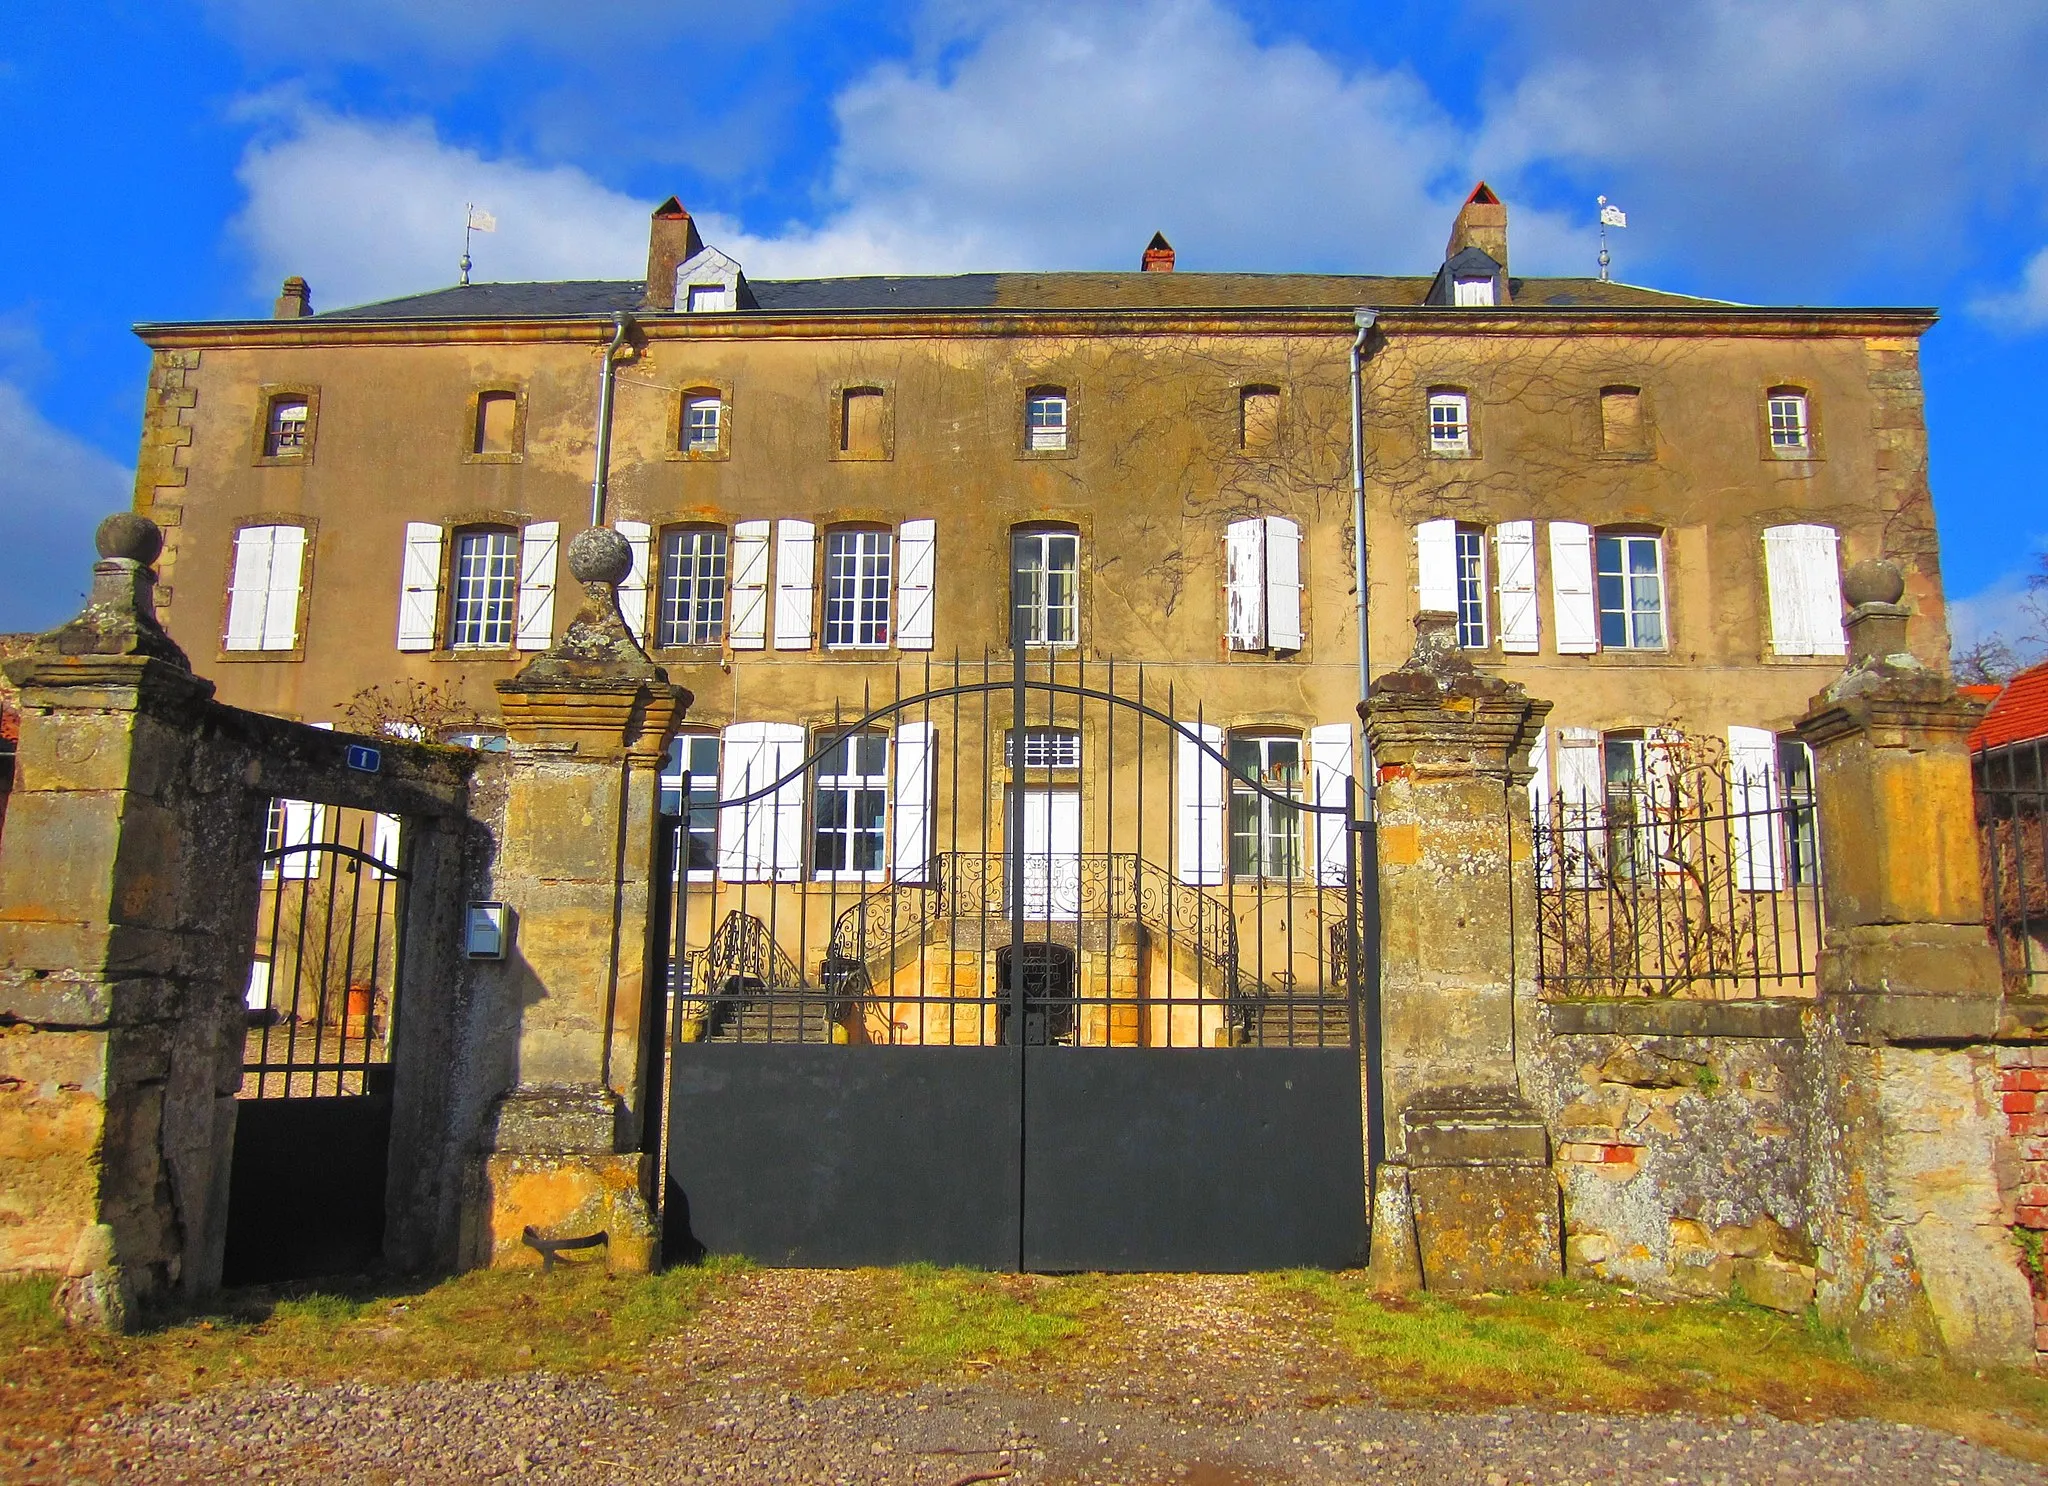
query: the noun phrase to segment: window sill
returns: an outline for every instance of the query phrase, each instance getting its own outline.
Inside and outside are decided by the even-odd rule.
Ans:
[[[427,655],[436,663],[515,663],[544,654],[543,650],[524,651],[509,647],[454,648],[443,645],[427,652],[401,652],[402,654]]]
[[[730,458],[730,450],[722,445],[714,449],[668,449],[663,453],[666,460],[678,462],[706,462],[723,461]]]
[[[259,649],[241,650],[230,650],[223,647],[216,654],[217,663],[234,664],[257,662],[304,662],[305,652],[303,643],[290,649],[267,650]]]
[[[1432,446],[1428,451],[1428,457],[1435,459],[1456,460],[1469,460],[1477,457],[1477,451],[1471,448],[1453,449]]]
[[[1035,449],[1027,448],[1020,451],[1018,457],[1025,461],[1044,460],[1056,460],[1073,458],[1077,451],[1071,440],[1066,446],[1056,449]]]
[[[288,454],[263,454],[253,457],[252,464],[257,467],[295,467],[308,466],[313,462],[311,450]]]
[[[523,464],[523,452],[513,451],[498,451],[496,452],[472,452],[464,454],[463,459],[464,464],[481,465]]]

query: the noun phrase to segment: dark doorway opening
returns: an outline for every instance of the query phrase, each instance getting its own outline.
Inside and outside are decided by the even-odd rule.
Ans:
[[[1021,951],[1024,998],[1024,1045],[1033,1046],[1071,1044],[1075,1034],[1075,952],[1071,946],[1049,942],[1034,942],[997,948],[992,995],[998,1007],[998,1041],[1007,1044],[1016,1040],[1010,1030],[1012,967]]]

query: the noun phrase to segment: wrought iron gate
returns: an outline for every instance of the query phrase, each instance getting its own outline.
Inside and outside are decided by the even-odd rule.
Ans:
[[[382,1256],[392,1104],[392,1013],[398,1002],[407,873],[399,863],[397,819],[279,799],[270,805],[256,950],[248,985],[243,1080],[237,1104],[223,1278],[232,1285],[357,1271],[374,1266]]]
[[[740,1252],[770,1263],[840,1265],[925,1260],[1002,1269],[1240,1269],[1355,1263],[1364,1251],[1365,1174],[1360,1039],[1374,1034],[1349,729],[1323,729],[1318,752],[1301,737],[1227,736],[1138,668],[1019,658],[926,667],[920,685],[809,733],[769,724],[728,729],[718,791],[672,779],[663,884],[671,1013],[668,1104],[668,1252]]]

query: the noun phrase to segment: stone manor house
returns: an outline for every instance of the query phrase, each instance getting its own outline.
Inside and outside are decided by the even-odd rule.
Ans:
[[[166,531],[159,602],[169,631],[235,705],[320,724],[433,687],[432,731],[485,747],[498,743],[494,686],[558,637],[567,538],[600,519],[633,545],[621,609],[649,654],[696,697],[670,771],[691,776],[691,870],[723,880],[874,883],[924,860],[924,734],[911,722],[849,746],[755,828],[720,822],[714,799],[794,767],[819,729],[921,685],[925,663],[1006,649],[1016,577],[1033,657],[1143,666],[1247,768],[1288,791],[1352,773],[1361,662],[1357,573],[1365,572],[1370,669],[1399,663],[1417,610],[1450,611],[1471,661],[1558,703],[1534,753],[1535,794],[1591,804],[1643,787],[1649,746],[1675,732],[1710,740],[1793,799],[1809,785],[1804,746],[1781,734],[1843,663],[1841,571],[1882,555],[1906,573],[1915,653],[1940,668],[1947,652],[1916,356],[1931,311],[1744,306],[1591,279],[1516,276],[1505,207],[1482,183],[1458,214],[1433,277],[1180,272],[1162,235],[1136,270],[754,281],[671,199],[653,213],[645,281],[472,284],[318,313],[303,280],[288,280],[271,320],[142,325],[154,355],[135,503]],[[1300,825],[1250,799],[1191,817],[1176,854],[1182,875],[1207,883],[1301,865]],[[1025,821],[1035,851],[1082,851],[1098,809],[1079,788],[1046,790]],[[1051,726],[1026,739],[1032,763],[1075,763],[1088,741]],[[310,813],[279,807],[277,840],[315,829]],[[1350,542],[1354,480],[1362,488],[1366,552]]]

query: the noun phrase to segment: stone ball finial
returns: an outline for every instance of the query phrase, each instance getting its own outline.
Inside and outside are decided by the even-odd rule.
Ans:
[[[632,551],[626,537],[608,527],[594,527],[580,532],[568,545],[568,557],[571,573],[579,582],[618,585],[629,575],[632,565]]]
[[[99,523],[95,533],[96,550],[102,559],[122,559],[133,560],[146,567],[154,563],[164,547],[161,529],[151,520],[133,512],[123,511],[108,516]]]
[[[1842,595],[1853,608],[1869,604],[1897,604],[1905,592],[1905,582],[1902,572],[1895,563],[1884,559],[1871,559],[1854,564],[1846,573]]]

